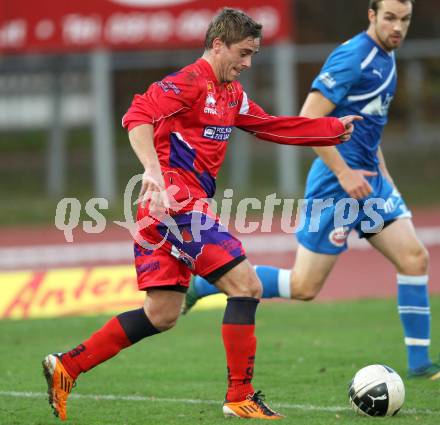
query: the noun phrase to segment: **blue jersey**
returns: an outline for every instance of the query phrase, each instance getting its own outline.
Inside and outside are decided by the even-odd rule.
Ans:
[[[345,218],[347,202],[354,202],[340,185],[338,179],[319,157],[315,160],[308,174],[305,196],[307,201],[306,208],[301,211],[301,225],[297,230],[297,240],[303,246],[314,252],[337,255],[347,249],[347,237],[354,228],[360,235],[365,237],[378,232],[386,225],[398,218],[412,216],[401,196],[379,170],[377,153],[383,129],[387,121],[388,110],[396,88],[396,67],[394,54],[386,52],[364,32],[356,36],[333,51],[312,85],[312,90],[318,90],[328,99],[336,105],[332,115],[339,117],[347,115],[361,115],[364,119],[355,123],[355,130],[350,141],[337,147],[344,159],[351,168],[373,170],[378,170],[377,176],[367,178],[373,190],[371,194],[357,203],[358,211],[349,220]],[[319,200],[327,201],[322,212],[319,208]],[[383,203],[373,206],[379,200]]]
[[[365,120],[355,122],[355,129],[350,142],[337,146],[339,151],[349,166],[353,168],[377,169],[378,162],[377,153],[383,129],[387,121],[388,110],[396,88],[396,66],[394,53],[388,53],[375,42],[367,33],[363,32],[336,48],[328,58],[321,71],[312,84],[312,90],[317,90],[337,106],[331,115],[338,117],[349,115],[361,115]]]

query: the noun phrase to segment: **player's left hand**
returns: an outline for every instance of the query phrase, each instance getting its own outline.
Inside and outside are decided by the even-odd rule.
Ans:
[[[350,140],[352,134],[354,130],[354,126],[353,122],[356,121],[363,120],[363,117],[356,115],[350,115],[339,118],[339,119],[342,123],[344,126],[345,130],[346,130],[344,134],[340,137],[341,141],[345,142],[349,140]]]

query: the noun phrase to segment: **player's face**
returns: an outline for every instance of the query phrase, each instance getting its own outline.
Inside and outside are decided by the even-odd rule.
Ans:
[[[239,42],[232,44],[228,47],[223,42],[218,57],[218,69],[221,82],[231,82],[237,79],[241,73],[243,71],[251,67],[252,56],[257,53],[260,47],[260,39],[249,37]]]
[[[391,51],[397,48],[401,45],[407,34],[411,20],[412,12],[412,3],[409,1],[402,3],[397,0],[384,0],[378,4],[380,5],[376,14],[373,10],[369,10],[369,14],[370,26],[368,31],[369,35],[387,51]]]

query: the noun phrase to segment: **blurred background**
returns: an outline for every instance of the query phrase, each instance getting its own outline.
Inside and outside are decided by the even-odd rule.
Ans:
[[[62,197],[78,198],[83,206],[90,197],[103,197],[109,200],[109,210],[104,212],[107,220],[122,220],[122,193],[130,177],[142,171],[120,123],[135,93],[143,93],[149,85],[201,56],[203,39],[208,23],[216,11],[223,6],[240,7],[264,25],[263,49],[255,58],[252,69],[243,75],[242,83],[249,95],[271,114],[297,114],[308,92],[310,84],[330,51],[338,44],[367,28],[368,1],[248,0],[215,1],[189,0],[78,0],[71,2],[44,0],[34,3],[23,0],[0,0],[0,239],[10,258],[22,255],[22,251],[10,251],[13,246],[58,241],[58,237],[53,238],[55,209]],[[416,1],[413,20],[407,41],[398,52],[398,90],[390,111],[390,121],[383,138],[383,148],[391,173],[411,208],[426,215],[428,225],[439,224],[440,135],[440,30],[437,0]],[[256,140],[237,130],[230,141],[227,159],[218,181],[218,194],[222,196],[224,188],[234,187],[234,200],[243,196],[262,198],[273,192],[292,198],[301,197],[308,167],[314,157],[311,148],[290,149]],[[5,270],[21,270],[19,263],[14,260]],[[36,259],[29,267],[44,267]],[[291,259],[290,255],[280,262],[287,266]]]
[[[237,6],[249,11],[267,27],[262,51],[255,59],[253,68],[243,76],[243,84],[252,98],[272,114],[294,114],[298,112],[311,83],[331,49],[367,27],[367,0],[348,3],[342,0],[309,2],[304,0],[210,2],[194,1],[131,1],[137,6],[129,7],[130,0],[77,1],[69,5],[47,0],[30,7],[25,0],[0,0],[0,226],[53,223],[55,207],[61,197],[76,197],[84,201],[96,195],[109,198],[110,216],[118,217],[121,210],[122,192],[129,178],[141,170],[120,123],[135,93],[143,93],[150,84],[200,56],[203,36],[212,14],[222,5]],[[392,173],[410,206],[428,206],[440,203],[440,144],[438,138],[440,127],[440,28],[437,17],[438,2],[426,0],[416,4],[413,21],[407,41],[398,54],[399,87],[391,108],[389,125],[384,135],[383,148]],[[250,196],[263,197],[271,191],[294,197],[302,194],[305,174],[313,155],[310,149],[287,149],[252,139],[236,129],[224,168],[220,175],[218,194],[225,187],[231,187]]]

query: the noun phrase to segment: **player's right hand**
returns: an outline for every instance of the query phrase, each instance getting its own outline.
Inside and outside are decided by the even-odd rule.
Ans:
[[[375,176],[377,175],[377,172],[367,171],[368,170],[346,168],[337,175],[339,182],[342,187],[348,194],[351,198],[357,199],[361,199],[366,197],[371,194],[373,190],[366,177]]]
[[[339,138],[344,142],[349,141],[354,130],[354,126],[353,122],[363,120],[363,116],[353,115],[350,115],[339,118],[339,119],[344,126],[345,130],[345,133]]]
[[[146,170],[143,174],[141,188],[137,202],[141,204],[144,209],[146,204],[149,200],[149,206],[150,214],[154,217],[158,216],[166,212],[170,208],[170,204],[162,174]]]

